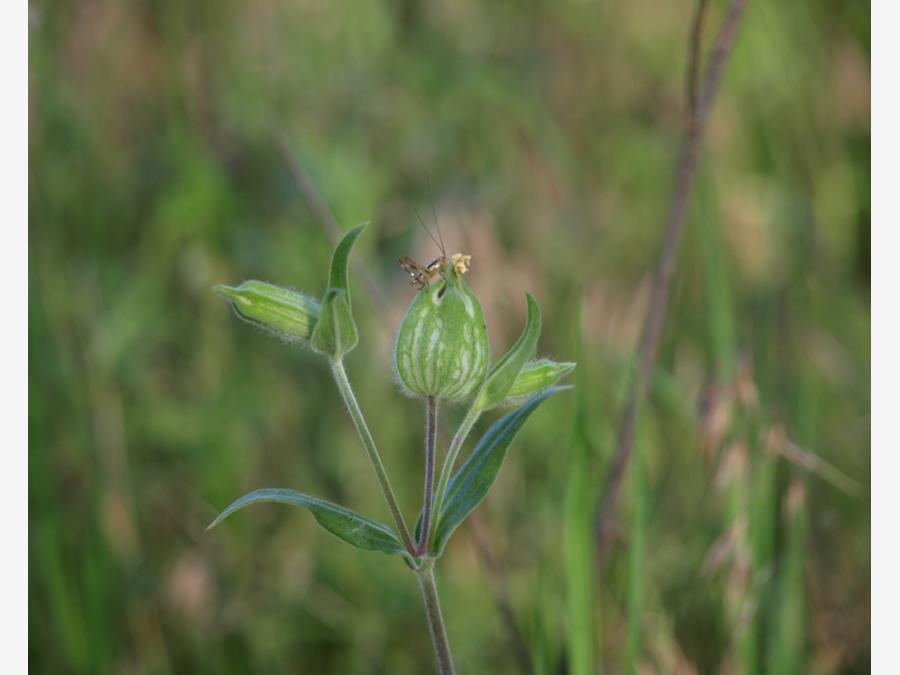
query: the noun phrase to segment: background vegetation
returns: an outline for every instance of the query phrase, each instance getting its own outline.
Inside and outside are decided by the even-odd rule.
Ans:
[[[594,561],[592,534],[622,404],[624,375],[638,335],[667,210],[684,108],[684,77],[692,2],[373,2],[33,0],[30,13],[29,644],[31,668],[40,673],[428,673],[433,659],[417,589],[402,562],[347,548],[301,511],[260,505],[203,534],[218,509],[254,487],[283,486],[330,498],[386,522],[385,507],[323,361],[249,329],[210,291],[214,283],[259,278],[320,295],[332,246],[322,220],[296,188],[273,140],[280,137],[343,227],[373,221],[354,251],[361,343],[347,364],[410,519],[420,501],[422,409],[398,391],[389,372],[392,335],[413,293],[394,261],[404,253],[427,259],[436,249],[415,222],[416,208],[430,221],[432,198],[448,248],[473,254],[470,284],[483,302],[495,358],[516,338],[524,319],[523,288],[537,296],[545,315],[541,354],[580,361],[578,393],[546,403],[518,438],[493,493],[448,547],[437,577],[458,667],[467,673],[565,672],[867,673],[869,646],[869,9],[867,3],[751,0],[707,133],[658,368],[639,426],[638,461],[626,477],[610,556]],[[382,291],[383,305],[367,292],[363,273]],[[714,29],[725,7],[715,0],[708,23]],[[440,438],[447,444],[455,410],[447,413]]]

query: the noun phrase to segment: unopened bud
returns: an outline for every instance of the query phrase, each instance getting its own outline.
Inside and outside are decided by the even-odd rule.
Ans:
[[[526,363],[517,375],[504,400],[500,405],[507,406],[516,404],[552,386],[561,378],[573,370],[577,364],[570,362],[557,362],[547,359],[542,359]]]
[[[484,378],[487,371],[489,354],[488,339],[481,306],[477,298],[466,286],[459,271],[454,267],[448,280],[442,280],[418,292],[402,321],[396,339],[394,353],[394,369],[404,390],[412,395],[431,396],[448,401],[461,402],[471,397]]]
[[[320,305],[315,299],[294,291],[261,281],[249,280],[236,287],[219,284],[214,287],[215,291],[229,300],[238,316],[290,342],[308,342],[318,321],[320,313]]]

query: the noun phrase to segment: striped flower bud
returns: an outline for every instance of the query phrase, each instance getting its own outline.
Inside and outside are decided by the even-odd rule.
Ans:
[[[462,281],[462,267],[452,267],[447,281],[439,280],[417,293],[401,323],[396,339],[394,353],[394,369],[401,386],[409,395],[430,396],[449,401],[461,402],[471,397],[486,376],[489,355],[488,340],[481,306],[477,298]]]
[[[320,312],[320,302],[301,293],[260,281],[249,280],[236,287],[232,287],[221,284],[215,286],[216,292],[230,300],[235,311],[239,317],[264,329],[287,341],[307,343],[319,318]]]

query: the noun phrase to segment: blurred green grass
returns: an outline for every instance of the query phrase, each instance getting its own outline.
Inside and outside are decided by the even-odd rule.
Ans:
[[[448,248],[473,254],[470,284],[483,302],[495,358],[514,340],[524,320],[523,288],[536,295],[545,316],[541,353],[571,359],[584,339],[578,403],[552,401],[528,422],[480,516],[539,672],[570,672],[568,622],[586,611],[567,604],[573,568],[566,527],[581,527],[570,511],[572,465],[589,467],[591,498],[598,498],[622,401],[623,374],[636,338],[666,212],[683,110],[686,40],[693,3],[373,3],[35,1],[30,4],[29,313],[29,652],[32,669],[46,673],[424,672],[433,659],[415,585],[401,563],[350,550],[302,514],[273,506],[249,510],[209,536],[202,531],[219,508],[257,486],[290,486],[387,519],[369,467],[322,362],[240,324],[210,288],[257,277],[317,294],[323,291],[331,243],[291,183],[272,141],[282,134],[343,227],[373,221],[354,253],[387,293],[388,307],[355,301],[362,337],[347,366],[409,518],[419,509],[421,408],[390,381],[390,340],[412,292],[394,261],[401,255],[429,256],[433,247],[414,219],[434,202]],[[854,497],[766,451],[781,434],[866,484],[869,471],[869,10],[867,4],[755,1],[750,5],[709,129],[654,386],[641,418],[642,473],[619,518],[614,555],[592,580],[593,644],[573,648],[612,672],[631,664],[641,672],[868,672],[869,649],[869,489]],[[463,526],[437,571],[452,645],[462,672],[518,672],[484,566]],[[458,411],[441,421],[444,445]],[[715,2],[710,27],[724,10]]]

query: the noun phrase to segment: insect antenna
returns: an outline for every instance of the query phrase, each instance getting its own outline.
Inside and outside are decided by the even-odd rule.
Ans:
[[[429,194],[433,218],[440,242],[440,248],[442,253],[446,258],[446,252],[437,216],[433,197],[434,193],[433,186],[431,181],[430,174],[426,168],[425,172],[429,187]]]
[[[438,240],[424,223],[417,209],[414,207],[414,211],[419,222],[422,227],[426,232],[435,244],[435,245],[439,247],[443,256],[446,255],[443,244],[442,240]],[[438,229],[439,235],[440,233]]]

